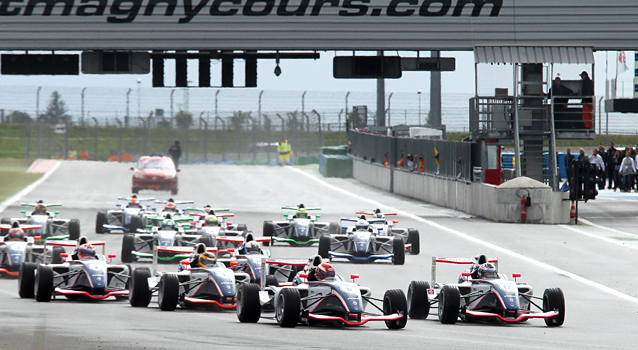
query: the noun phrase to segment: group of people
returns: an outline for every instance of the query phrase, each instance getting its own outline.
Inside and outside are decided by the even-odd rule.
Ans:
[[[553,82],[552,86],[548,93],[548,99],[554,97],[554,116],[557,124],[557,128],[562,129],[579,129],[577,120],[582,119],[582,127],[589,129],[593,129],[593,103],[592,96],[594,96],[594,83],[585,70],[580,74],[581,80],[581,86],[578,95],[581,97],[582,111],[575,112],[569,112],[568,105],[570,96],[577,95],[574,91],[567,86],[563,85],[560,77],[556,77]]]
[[[565,159],[565,167],[569,170],[572,162],[581,161],[587,161],[596,165],[599,170],[600,180],[598,185],[599,189],[604,189],[607,183],[607,189],[619,189],[623,192],[629,192],[633,189],[638,192],[638,158],[636,151],[633,147],[626,147],[622,150],[616,149],[614,143],[610,141],[609,146],[606,151],[602,144],[592,151],[590,156],[586,155],[584,149],[580,148],[578,156],[572,154],[568,147]]]

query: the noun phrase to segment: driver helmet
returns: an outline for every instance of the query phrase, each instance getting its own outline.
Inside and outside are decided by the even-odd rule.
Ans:
[[[173,229],[175,228],[175,224],[173,220],[169,219],[164,219],[162,223],[162,229]]]
[[[367,231],[369,227],[369,223],[367,221],[360,219],[355,224],[356,230],[361,231]]]
[[[255,241],[250,241],[246,243],[245,248],[247,254],[257,254],[261,253],[261,247],[259,243]]]
[[[95,258],[96,254],[95,248],[91,244],[87,243],[79,246],[77,251],[78,257],[82,260],[88,259]]]
[[[8,233],[5,238],[5,240],[12,241],[24,240],[25,235],[23,230],[20,228],[18,223],[14,222],[12,226],[12,228]]]
[[[139,199],[135,196],[130,198],[130,204],[135,205],[139,204]]]
[[[478,270],[478,274],[479,278],[498,278],[498,274],[495,266],[491,263],[484,263],[479,266]]]
[[[172,210],[176,209],[176,205],[173,201],[169,201],[169,203],[168,201],[165,208],[168,209]]]
[[[216,265],[217,259],[213,253],[209,252],[205,252],[201,254],[200,253],[198,260],[198,265],[200,268],[207,267],[212,267]]]
[[[316,268],[316,272],[315,273],[319,281],[320,280],[325,280],[325,279],[330,277],[334,278],[335,276],[335,270],[332,265],[328,262],[323,262]]]
[[[217,217],[214,215],[207,215],[205,218],[205,225],[208,226],[216,226],[217,224]]]
[[[376,208],[378,209],[375,209],[374,213],[376,218],[383,218],[383,214],[381,213],[380,209]]]

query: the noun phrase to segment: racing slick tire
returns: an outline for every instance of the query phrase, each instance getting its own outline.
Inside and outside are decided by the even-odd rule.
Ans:
[[[179,297],[179,280],[176,274],[167,273],[167,274],[162,275],[158,287],[158,302],[159,306],[162,311],[174,311],[177,305]]]
[[[322,235],[319,240],[318,253],[322,258],[330,258],[329,254],[331,241],[331,237],[326,235]]]
[[[0,221],[1,224],[7,224],[11,225],[12,223],[10,218],[2,218]],[[8,234],[9,230],[10,229],[0,229],[0,234],[1,236],[5,236]]]
[[[261,313],[261,307],[259,299],[259,295],[260,289],[259,285],[251,283],[247,283],[239,286],[237,293],[237,299],[236,312],[239,321],[243,323],[256,323],[260,319]]]
[[[59,264],[63,263],[63,258],[59,255],[66,252],[65,251],[63,247],[59,246],[54,246],[52,249],[52,256],[51,263],[54,264]]]
[[[128,296],[130,305],[134,307],[147,307],[151,300],[151,292],[150,292],[147,279],[152,276],[149,267],[140,267],[142,268],[137,268],[132,271],[129,282],[129,294]]]
[[[455,324],[458,320],[460,304],[460,294],[459,289],[455,286],[448,285],[444,285],[439,294],[438,299],[439,299],[438,314],[440,322],[444,324]]]
[[[404,265],[405,261],[405,245],[403,239],[399,237],[395,237],[392,242],[393,246],[393,253],[394,255],[392,259],[394,265]]]
[[[77,219],[71,219],[68,224],[68,228],[69,238],[71,240],[75,240],[79,239],[80,235],[80,221]]]
[[[19,277],[18,281],[19,287],[19,296],[22,298],[34,298],[35,278],[35,272],[37,268],[37,264],[30,262],[26,262],[21,265]]]
[[[128,226],[129,232],[133,233],[138,232],[138,229],[142,228],[141,218],[137,215],[132,215],[130,219],[130,222]]]
[[[341,226],[336,222],[330,222],[329,224],[328,233],[331,235],[339,234],[341,231]]]
[[[385,292],[383,300],[383,311],[384,315],[390,315],[396,313],[402,313],[404,316],[396,320],[384,321],[388,329],[401,329],[405,327],[407,323],[408,317],[408,307],[405,295],[403,291],[399,289],[390,289]]]
[[[407,296],[408,310],[408,314],[410,318],[415,319],[425,319],[429,316],[430,306],[428,294],[428,289],[430,289],[429,283],[425,281],[412,281],[409,286]]]
[[[543,311],[546,312],[554,310],[558,310],[559,315],[549,318],[545,318],[544,320],[547,326],[551,327],[555,327],[560,326],[564,323],[565,311],[565,305],[564,294],[560,288],[549,288],[545,290],[543,296]]]
[[[300,313],[300,295],[298,290],[294,288],[282,288],[280,291],[275,304],[275,314],[277,322],[280,327],[295,327],[299,321]]]
[[[211,236],[200,236],[198,240],[199,243],[203,243],[206,247],[211,248],[215,247],[215,245],[213,241],[213,237]]]
[[[412,245],[409,251],[410,255],[418,255],[420,252],[420,238],[419,231],[415,229],[408,229],[408,234],[407,243]]]
[[[274,286],[279,287],[279,282],[275,276],[273,275],[267,275],[266,278],[266,286]]]
[[[107,213],[104,211],[98,211],[96,218],[96,227],[95,232],[99,234],[101,234],[105,233],[105,231],[103,225],[107,223]]]
[[[241,231],[243,232],[248,231],[247,226],[246,224],[238,224],[236,229],[237,231]]]
[[[49,302],[52,297],[54,289],[54,273],[52,267],[48,265],[39,265],[37,268],[37,275],[35,279],[35,283],[34,287],[35,291],[35,297],[36,301],[41,302]]]
[[[126,234],[123,236],[121,256],[121,261],[124,263],[129,263],[133,262],[133,256],[132,251],[136,248],[134,247],[135,239],[135,235],[133,234]]]
[[[264,221],[263,226],[263,231],[262,235],[265,237],[270,237],[274,236],[274,223],[271,221]],[[274,242],[264,241],[264,246],[274,245]]]

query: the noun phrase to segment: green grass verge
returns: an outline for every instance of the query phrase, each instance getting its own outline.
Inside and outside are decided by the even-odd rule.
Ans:
[[[2,202],[14,195],[18,192],[38,179],[43,175],[41,174],[35,174],[25,173],[31,164],[32,160],[16,159],[11,159],[9,158],[0,160],[0,202]]]

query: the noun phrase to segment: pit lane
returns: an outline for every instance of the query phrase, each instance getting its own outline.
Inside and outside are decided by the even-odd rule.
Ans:
[[[388,331],[382,322],[354,328],[308,327],[281,329],[271,320],[262,320],[256,324],[240,324],[232,311],[195,311],[178,309],[174,312],[161,312],[155,305],[145,309],[133,308],[125,301],[71,302],[64,299],[43,303],[17,298],[17,280],[0,279],[0,308],[3,332],[0,349],[70,349],[105,348],[109,349],[231,347],[270,349],[327,348],[365,349],[433,347],[447,349],[465,349],[469,347],[504,349],[513,347],[551,349],[635,348],[638,304],[592,287],[576,279],[503,252],[510,251],[605,286],[630,297],[638,297],[634,273],[635,250],[581,234],[562,226],[499,224],[471,217],[465,214],[395,196],[349,180],[320,178],[313,168],[302,168],[303,174],[290,168],[210,165],[184,165],[179,175],[180,194],[175,199],[194,200],[197,205],[228,206],[235,215],[234,222],[245,224],[259,236],[263,221],[281,218],[280,205],[323,206],[321,221],[336,221],[343,216],[352,216],[355,210],[372,210],[370,199],[412,214],[427,221],[398,216],[399,225],[418,228],[421,235],[421,255],[407,256],[405,266],[394,266],[388,263],[360,264],[334,261],[338,273],[345,277],[355,272],[360,275],[359,283],[371,287],[374,296],[379,297],[389,288],[406,289],[412,279],[430,280],[431,256],[470,257],[480,253],[499,258],[500,271],[508,274],[520,272],[524,281],[535,287],[535,295],[542,295],[544,288],[559,287],[565,292],[567,313],[564,327],[547,328],[542,320],[533,320],[517,325],[471,324],[441,325],[433,313],[427,320],[410,320],[406,328],[399,331]],[[128,164],[83,162],[64,162],[51,176],[20,201],[31,202],[42,199],[46,202],[62,202],[61,218],[80,218],[82,233],[92,240],[105,240],[108,253],[120,254],[122,234],[95,234],[95,214],[100,209],[113,208],[117,197],[130,194],[131,174]],[[317,252],[317,247],[290,247],[281,245],[271,249],[273,257],[305,259]],[[458,265],[439,268],[437,274],[440,282],[455,282],[460,272]],[[169,192],[142,191],[140,195],[165,199],[171,196]],[[18,216],[21,208],[15,204],[8,207],[0,216]],[[595,235],[609,234],[601,227],[578,226]],[[474,242],[451,232],[455,231],[474,237]],[[479,242],[488,242],[503,249],[492,249]],[[177,266],[163,264],[160,268],[168,271]],[[316,181],[315,177],[338,189],[325,186]],[[134,266],[151,265],[140,262]]]

